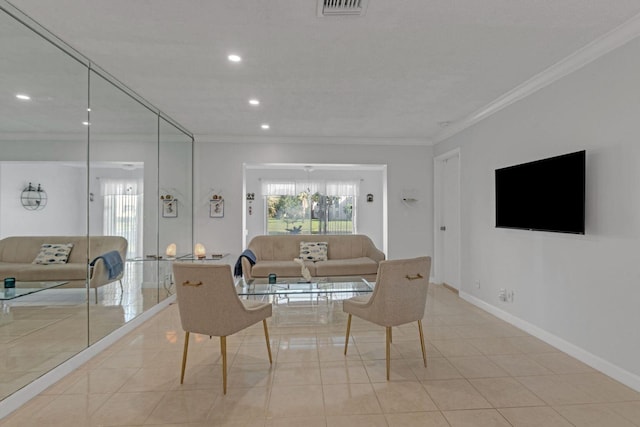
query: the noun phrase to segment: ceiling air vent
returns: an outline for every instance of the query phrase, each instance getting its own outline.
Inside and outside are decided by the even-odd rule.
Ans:
[[[318,0],[317,12],[319,17],[342,16],[360,16],[364,15],[367,6],[368,0]]]

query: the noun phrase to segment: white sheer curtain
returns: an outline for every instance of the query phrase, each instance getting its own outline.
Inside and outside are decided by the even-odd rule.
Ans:
[[[143,217],[143,179],[114,179],[102,178],[101,183],[101,192],[104,202],[103,229],[104,235],[121,236],[127,239],[128,243],[127,258],[142,257]]]
[[[357,196],[359,191],[359,183],[356,181],[322,181],[318,180],[314,181],[262,181],[262,196],[295,196],[301,193],[320,194],[330,196]]]
[[[295,181],[262,181],[262,196],[293,196],[297,195],[296,190],[296,185]]]
[[[357,196],[359,191],[359,183],[356,181],[330,181],[326,183],[326,196]]]
[[[296,194],[305,193],[312,194],[312,195],[317,193],[324,194],[325,190],[325,185],[324,181],[296,181]]]
[[[101,193],[103,196],[112,195],[143,195],[143,183],[142,179],[133,178],[129,179],[121,179],[101,178]]]

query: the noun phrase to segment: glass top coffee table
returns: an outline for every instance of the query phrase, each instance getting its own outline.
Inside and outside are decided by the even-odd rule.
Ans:
[[[353,276],[346,276],[344,277],[331,277],[313,278],[309,283],[299,278],[277,278],[276,283],[269,283],[268,278],[256,278],[246,281],[242,277],[236,284],[236,290],[239,296],[243,297],[256,296],[279,295],[312,294],[344,294],[344,298],[363,293],[369,293],[373,291],[375,284],[361,277]]]
[[[371,293],[375,287],[375,283],[358,276],[344,276],[346,277],[313,278],[309,283],[300,278],[277,278],[276,283],[269,284],[267,278],[258,278],[247,281],[242,278],[236,282],[236,291],[241,298],[273,302],[274,306],[274,324],[291,326],[333,322],[334,317],[339,317],[341,313],[333,309],[333,303],[358,295]]]
[[[53,281],[27,282],[17,281],[15,288],[4,288],[0,283],[0,301],[5,301],[15,299],[27,295],[32,294],[49,289],[59,287],[69,282],[67,281]]]

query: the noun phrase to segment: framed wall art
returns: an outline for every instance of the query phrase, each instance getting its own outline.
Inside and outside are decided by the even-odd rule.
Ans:
[[[167,218],[174,218],[178,217],[178,199],[164,199],[162,202],[162,217]]]
[[[219,198],[221,199],[212,199],[210,202],[210,217],[213,218],[220,218],[224,217],[224,199]]]

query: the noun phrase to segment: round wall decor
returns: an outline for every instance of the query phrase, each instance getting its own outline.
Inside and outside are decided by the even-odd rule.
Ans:
[[[21,203],[24,208],[28,210],[39,210],[44,209],[47,203],[47,194],[45,190],[44,191],[39,183],[36,189],[30,182],[27,187],[24,188],[21,194]]]

